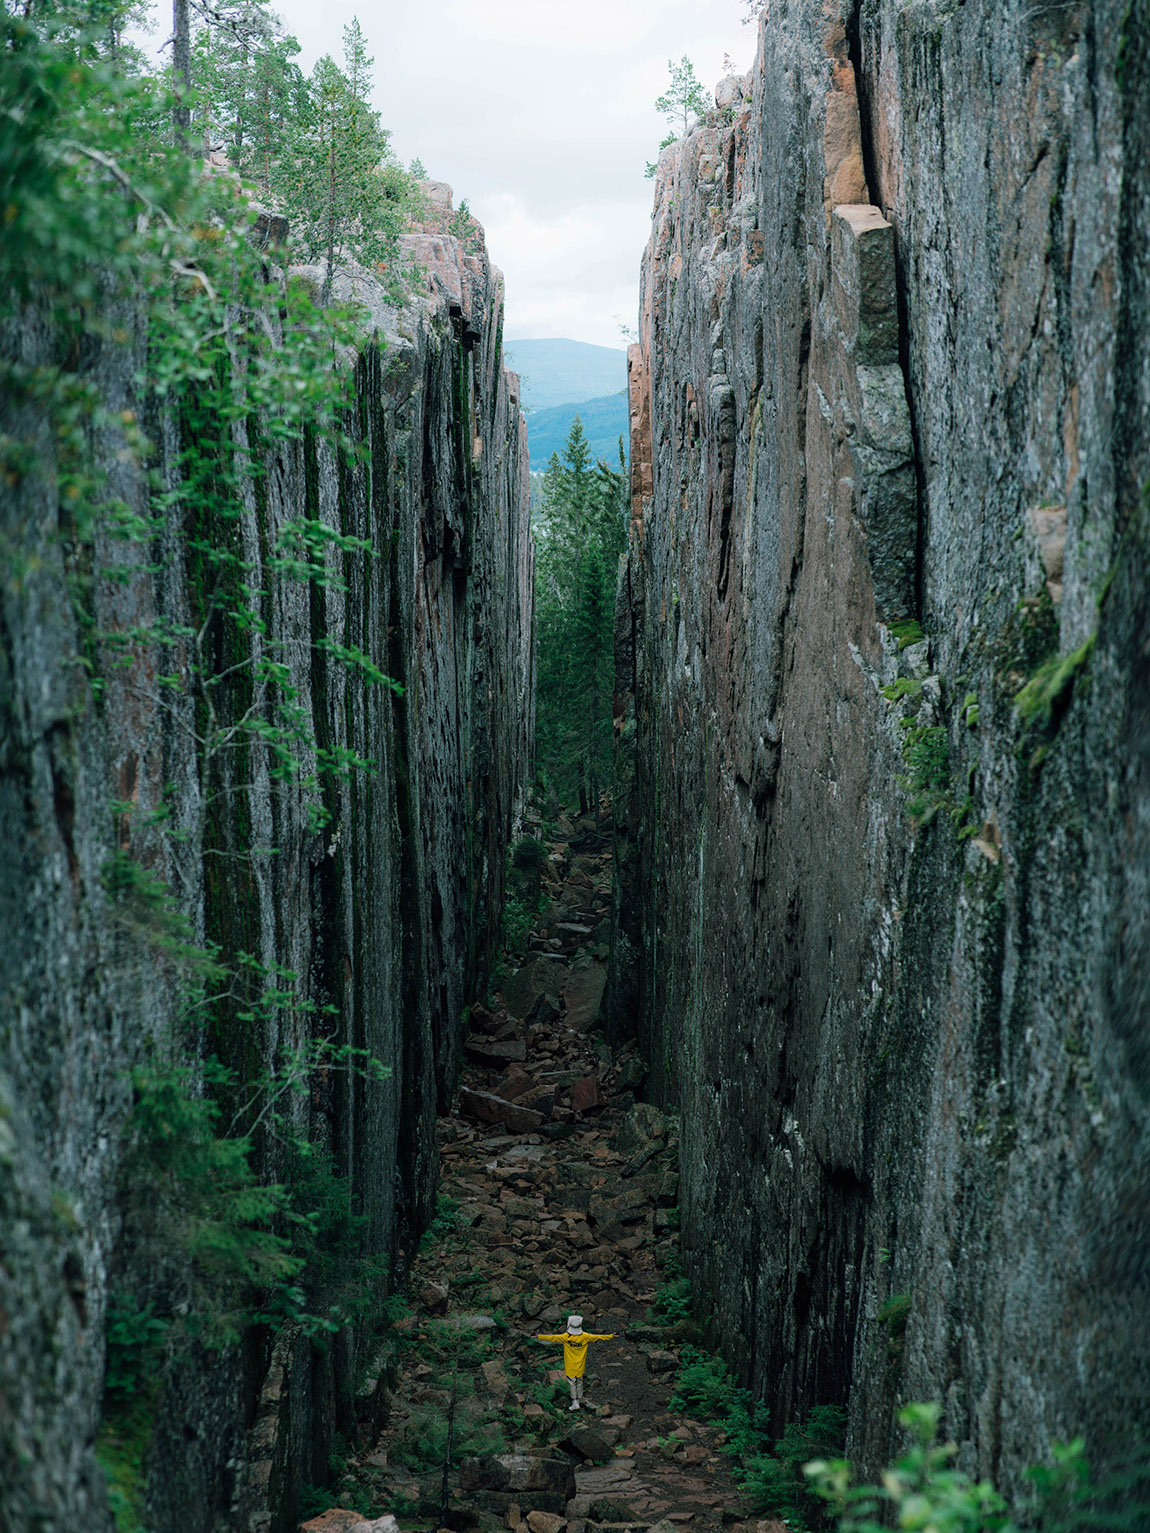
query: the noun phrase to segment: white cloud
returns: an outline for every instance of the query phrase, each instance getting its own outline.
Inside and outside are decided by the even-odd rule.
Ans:
[[[690,56],[706,89],[719,80],[725,51],[744,69],[751,67],[755,28],[742,25],[745,0],[579,0],[366,0],[271,0],[288,30],[299,39],[305,70],[325,52],[341,58],[343,26],[357,15],[375,59],[374,101],[402,159],[421,158],[432,177],[448,181],[486,227],[491,257],[507,276],[507,336],[565,336],[619,346],[618,315],[634,324],[640,259],[648,235],[652,188],[643,173],[667,129],[653,102],[667,85],[667,59]],[[161,1],[151,47],[161,47],[171,27]]]
[[[331,0],[321,8],[300,0],[277,0],[286,26],[300,39],[306,68],[324,51],[340,57],[343,25],[357,13],[375,57],[375,102],[402,158],[421,157],[432,176],[448,181],[485,225],[491,257],[507,276],[507,335],[568,336],[607,345],[621,345],[616,314],[634,323],[640,258],[648,234],[652,188],[643,173],[666,129],[652,103],[667,83],[667,60],[688,54],[708,89],[720,78],[724,51],[749,68],[755,30],[742,26],[743,0],[583,0],[579,5],[532,0],[449,0],[434,6],[412,0]]]

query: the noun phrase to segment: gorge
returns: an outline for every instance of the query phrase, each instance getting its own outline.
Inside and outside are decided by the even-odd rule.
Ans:
[[[771,1479],[785,1444],[845,1456],[872,1481],[906,1449],[900,1407],[935,1401],[957,1470],[1005,1499],[968,1529],[1150,1527],[1150,875],[1150,17],[1145,0],[774,0],[759,8],[756,59],[659,158],[629,380],[630,511],[614,616],[613,786],[580,817],[535,779],[536,547],[519,379],[503,363],[503,284],[480,227],[441,182],[423,180],[388,260],[300,261],[276,204],[231,192],[235,260],[259,291],[217,302],[228,241],[214,222],[161,249],[163,284],[93,282],[86,326],[20,286],[0,323],[0,830],[0,1533],[312,1533],[374,1527],[556,1533],[833,1528],[838,1516]],[[1070,1521],[1036,1510],[1030,1473],[1079,1437],[1100,1477],[1136,1465],[1125,1489]],[[576,1435],[550,1337],[573,1309],[604,1336],[602,1409]],[[88,158],[141,223],[141,191],[107,154]],[[704,1426],[700,1379],[725,1403]]]

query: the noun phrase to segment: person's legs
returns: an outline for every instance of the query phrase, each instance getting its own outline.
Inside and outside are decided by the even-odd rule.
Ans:
[[[568,1410],[574,1411],[580,1408],[579,1401],[579,1397],[581,1393],[581,1381],[569,1376],[567,1380],[569,1384],[571,1393],[571,1403]]]

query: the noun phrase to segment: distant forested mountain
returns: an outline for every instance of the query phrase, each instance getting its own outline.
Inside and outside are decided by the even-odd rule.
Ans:
[[[527,411],[541,411],[556,406],[602,399],[626,388],[626,350],[594,345],[568,339],[529,339],[506,341],[504,351],[508,366],[519,373],[523,381],[523,401]],[[561,442],[565,440],[570,423],[568,416],[568,425],[561,434]]]
[[[581,418],[593,461],[604,457],[612,467],[618,467],[618,441],[623,436],[625,453],[629,445],[628,399],[625,390],[606,397],[559,405],[551,408],[535,410],[527,415],[528,439],[532,469],[545,470],[552,454],[563,451],[576,413]]]

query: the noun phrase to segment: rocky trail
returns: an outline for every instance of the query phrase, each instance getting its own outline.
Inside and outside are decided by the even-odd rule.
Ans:
[[[368,1533],[381,1509],[390,1508],[402,1529],[478,1529],[482,1533],[630,1533],[730,1527],[735,1533],[751,1515],[722,1453],[723,1432],[677,1414],[669,1408],[682,1343],[699,1336],[689,1319],[657,1320],[651,1306],[661,1284],[677,1272],[677,1123],[635,1097],[643,1065],[630,1050],[612,1054],[597,1029],[604,982],[610,887],[609,840],[587,821],[565,824],[538,871],[540,912],[522,946],[522,962],[496,989],[491,1007],[474,1007],[457,1109],[438,1124],[442,1175],[439,1215],[412,1267],[410,1312],[398,1320],[384,1427],[349,1466],[340,1490],[362,1510],[332,1509],[302,1524],[307,1533]],[[562,1369],[562,1347],[534,1339],[541,1332],[562,1332],[571,1312],[582,1314],[585,1331],[615,1336],[590,1345],[583,1408],[573,1413]],[[759,1533],[781,1533],[782,1524],[758,1523]]]

